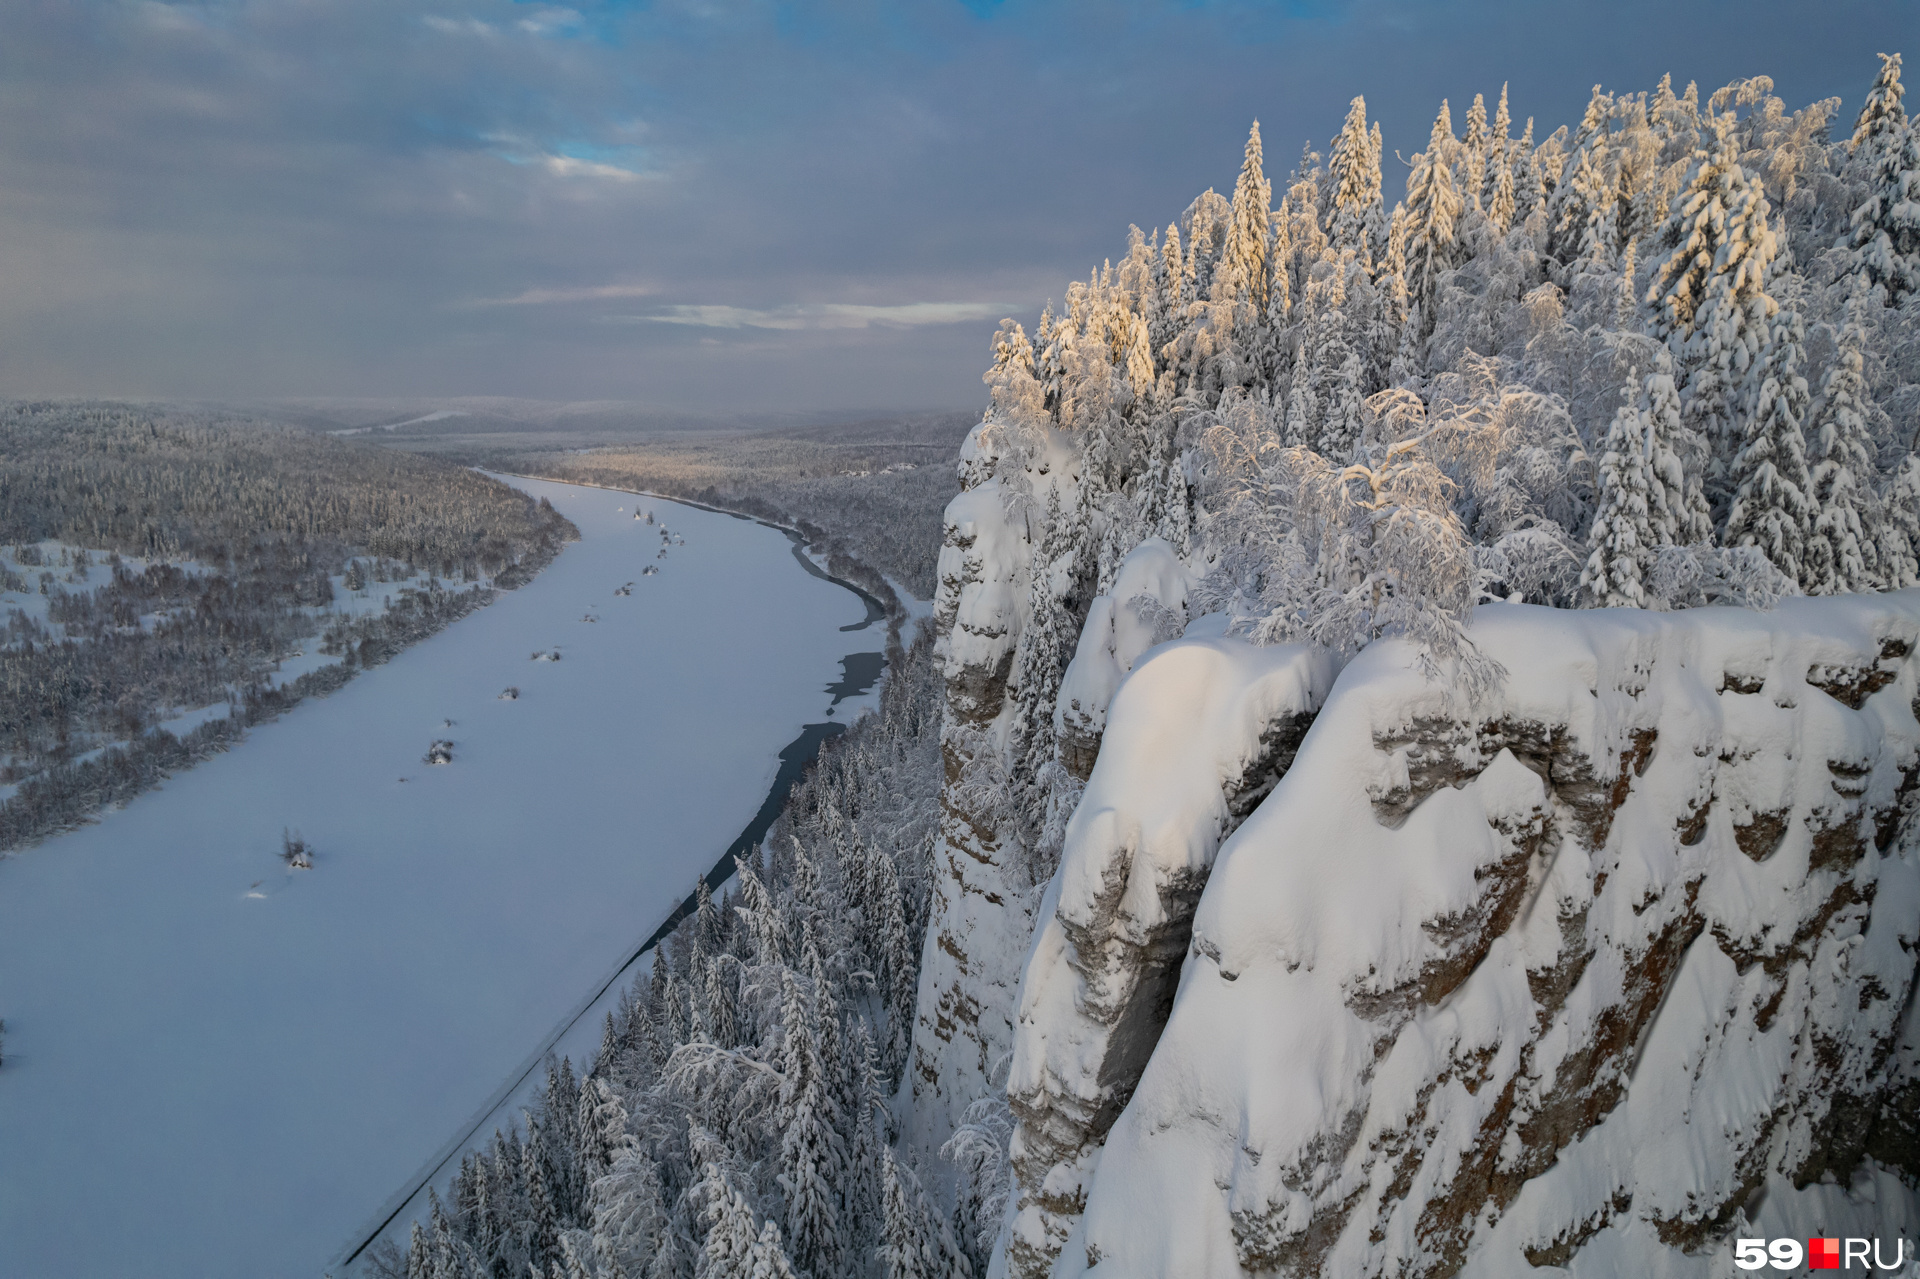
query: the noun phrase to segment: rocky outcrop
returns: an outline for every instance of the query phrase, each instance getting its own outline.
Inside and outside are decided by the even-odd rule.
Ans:
[[[1009,1088],[1017,1123],[1012,1152],[1020,1190],[1007,1243],[1012,1274],[1043,1276],[1083,1203],[1089,1162],[1134,1090],[1171,1008],[1194,913],[1220,843],[1285,773],[1332,681],[1332,664],[1323,650],[1298,646],[1257,648],[1237,640],[1187,640],[1158,649],[1120,688],[1110,707],[1112,734],[1068,829],[1063,863],[1040,907],[1038,932],[1026,967]],[[1103,699],[1098,708],[1103,726],[1110,712]]]
[[[1030,938],[1037,887],[1030,880],[1009,805],[1008,758],[1014,708],[1009,698],[1032,586],[1033,532],[1027,513],[1034,494],[1057,484],[1070,493],[1071,459],[1064,447],[1027,460],[1029,473],[1017,475],[1022,492],[1010,496],[996,471],[992,434],[978,427],[962,446],[962,493],[947,507],[935,605],[936,651],[945,682],[946,710],[942,733],[944,780],[930,911],[921,972],[910,1074],[909,1136],[929,1156],[952,1134],[969,1105],[995,1086],[988,1081],[1010,1050],[1019,964]]]
[[[1111,699],[1136,662],[1153,646],[1180,636],[1189,624],[1188,596],[1192,588],[1191,575],[1165,540],[1150,537],[1126,556],[1117,569],[1111,591],[1093,599],[1057,696],[1054,721],[1061,763],[1079,780],[1087,781],[1097,757]]]
[[[1709,1273],[1732,1230],[1756,1236],[1912,1232],[1917,1200],[1895,1172],[1920,1150],[1912,997],[1920,942],[1920,736],[1912,646],[1920,632],[1920,595],[1785,601],[1775,612],[1559,612],[1508,605],[1481,609],[1473,634],[1509,675],[1482,704],[1463,705],[1416,675],[1398,644],[1376,644],[1343,670],[1285,774],[1201,870],[1209,839],[1231,823],[1227,783],[1198,811],[1153,823],[1096,794],[1132,751],[1227,758],[1251,721],[1213,723],[1176,697],[1136,720],[1124,714],[1132,690],[1194,655],[1176,644],[1143,662],[1118,699],[1027,969],[1014,1057],[1018,1205],[1002,1238],[1002,1262],[1024,1276],[1370,1275]],[[1183,956],[1172,956],[1185,902],[1199,891]]]

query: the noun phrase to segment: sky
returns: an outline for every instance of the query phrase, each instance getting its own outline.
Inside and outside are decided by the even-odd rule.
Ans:
[[[1620,91],[1769,74],[1789,107],[1838,96],[1847,129],[1884,51],[1920,49],[1920,0],[1626,0],[1545,4],[1500,0],[1181,0],[867,0],[814,4],[727,0],[555,4],[486,0],[0,0],[0,398],[75,395],[183,398],[504,395],[557,400],[622,399],[706,413],[975,408],[997,319],[1031,319],[1072,280],[1125,250],[1127,225],[1165,226],[1204,188],[1231,189],[1250,121],[1261,121],[1270,178],[1283,179],[1308,141],[1322,151],[1357,94],[1384,126],[1389,200],[1444,97],[1459,122],[1471,97],[1509,85],[1516,124],[1533,115],[1539,137],[1577,120],[1595,82]]]

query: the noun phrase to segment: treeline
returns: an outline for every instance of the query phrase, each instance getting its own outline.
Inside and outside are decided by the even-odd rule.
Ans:
[[[0,808],[0,851],[73,824],[104,803],[119,801],[228,741],[246,725],[345,679],[354,665],[371,665],[492,598],[482,585],[517,586],[578,534],[553,508],[466,469],[238,419],[109,405],[42,403],[0,407],[0,542],[13,560],[0,589],[45,595],[45,619],[15,607],[0,619],[0,783],[19,786]],[[386,615],[328,624],[335,583],[416,579],[425,574],[427,589],[403,590]],[[274,669],[324,630],[324,651],[347,658],[346,668],[273,687]],[[226,727],[204,726],[182,740],[150,729],[174,714],[225,701],[235,709]],[[40,544],[52,540],[105,553],[110,579],[91,586],[92,551],[60,552],[60,564],[44,564]],[[444,591],[434,574],[474,585],[474,590]]]
[[[939,772],[940,693],[930,634],[905,650],[894,644],[879,710],[827,745],[758,853],[739,864],[739,892],[716,902],[702,890],[698,908],[657,951],[650,979],[627,994],[583,1075],[567,1061],[550,1066],[544,1093],[519,1127],[464,1158],[444,1203],[436,1197],[406,1250],[385,1249],[375,1268],[397,1279],[505,1279],[510,1276],[676,1279],[886,1273],[930,1279],[979,1272],[981,1225],[993,1217],[992,1205],[964,1204],[959,1221],[934,1206],[912,1171],[895,1160],[889,1099],[907,1062],[930,895]]]
[[[924,600],[933,596],[941,537],[941,512],[960,489],[953,466],[972,415],[944,414],[919,418],[759,434],[700,434],[614,444],[584,452],[522,454],[494,461],[505,469],[616,488],[643,490],[745,513],[802,530],[816,551],[835,561],[834,571],[885,598],[872,573],[884,574]]]
[[[373,555],[413,565],[446,578],[499,575],[556,533],[559,525],[533,501],[479,474],[410,455],[229,416],[114,404],[17,403],[0,409],[0,544],[54,540],[151,559],[191,559],[219,568],[245,567],[251,577],[295,548],[336,573],[351,554]]]

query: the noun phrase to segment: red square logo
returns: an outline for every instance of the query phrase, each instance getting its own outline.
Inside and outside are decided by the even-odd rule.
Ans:
[[[1814,1238],[1809,1240],[1809,1269],[1839,1269],[1841,1264],[1840,1241],[1836,1238]]]

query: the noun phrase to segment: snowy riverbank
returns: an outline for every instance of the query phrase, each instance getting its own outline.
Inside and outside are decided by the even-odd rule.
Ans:
[[[882,647],[874,630],[842,634],[866,609],[840,586],[797,570],[783,534],[746,521],[643,498],[683,541],[662,549],[658,528],[633,519],[633,496],[539,481],[515,481],[559,506],[584,536],[535,581],[127,806],[0,865],[0,1013],[8,1022],[7,1061],[0,1069],[0,1225],[10,1276],[313,1274],[481,1106],[564,1014],[663,918],[762,805],[783,747],[825,714],[849,652]],[[317,849],[315,869],[288,872],[276,857],[285,826],[297,828]],[[420,762],[435,738],[455,742],[449,767]]]

